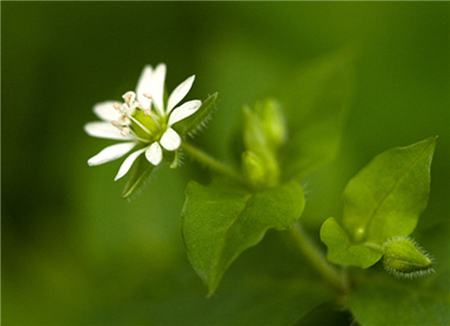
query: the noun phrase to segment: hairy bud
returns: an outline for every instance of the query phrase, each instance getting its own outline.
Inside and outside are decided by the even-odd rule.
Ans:
[[[383,263],[386,270],[399,277],[412,278],[422,276],[434,271],[432,267],[433,262],[428,253],[413,240],[406,237],[395,237],[385,242],[384,249]]]

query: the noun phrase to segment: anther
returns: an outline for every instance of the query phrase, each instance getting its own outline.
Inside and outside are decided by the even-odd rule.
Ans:
[[[135,101],[136,95],[133,91],[129,91],[125,93],[122,97],[124,99],[125,103],[129,104],[129,105],[131,104]]]

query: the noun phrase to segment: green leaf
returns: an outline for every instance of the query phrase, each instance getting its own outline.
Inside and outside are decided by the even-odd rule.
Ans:
[[[288,87],[279,96],[286,108],[287,120],[289,124],[289,140],[283,151],[285,179],[296,177],[301,178],[316,168],[331,161],[335,156],[339,148],[344,120],[351,98],[353,82],[352,73],[352,53],[343,51],[317,60],[304,67],[297,72],[293,80],[287,82]]]
[[[251,193],[241,189],[217,184],[205,186],[192,182],[188,186],[186,192],[186,199],[183,210],[183,233],[189,259],[194,269],[207,286],[211,295],[215,291],[224,273],[231,264],[243,251],[260,242],[268,229],[274,229],[281,230],[289,228],[300,216],[304,207],[304,199],[302,187],[297,182],[292,182],[257,193]]]
[[[192,137],[194,136],[207,126],[206,125],[211,118],[211,116],[216,107],[216,101],[218,96],[217,92],[211,95],[210,95],[203,101],[201,106],[196,113],[189,117],[174,125],[174,128],[182,135],[188,135]]]
[[[123,190],[122,195],[123,198],[129,198],[144,186],[146,181],[154,170],[155,166],[149,163],[142,154],[137,160],[132,168],[132,170]]]
[[[373,272],[366,276],[365,280],[361,280],[350,294],[348,304],[357,321],[362,325],[369,326],[385,325],[390,326],[407,326],[411,325],[430,326],[445,326],[450,325],[450,316],[449,312],[450,302],[450,265],[448,257],[450,250],[450,225],[448,221],[426,231],[421,241],[433,252],[437,262],[436,273],[423,280],[396,280],[389,276]]]
[[[331,261],[337,264],[358,266],[364,268],[370,267],[382,257],[382,252],[373,249],[365,246],[364,244],[353,243],[346,232],[338,223],[334,218],[328,218],[323,224],[320,231],[321,240],[325,243],[328,249],[327,258]]]
[[[430,166],[435,146],[436,138],[432,137],[409,146],[393,148],[377,156],[348,183],[344,193],[344,215],[342,221],[342,228],[333,218],[325,221],[321,230],[321,238],[328,248],[328,258],[333,262],[346,265],[353,265],[366,268],[377,262],[382,257],[382,246],[386,240],[395,236],[409,236],[417,225],[419,216],[426,207],[429,192],[430,176]],[[374,254],[378,250],[381,254]]]

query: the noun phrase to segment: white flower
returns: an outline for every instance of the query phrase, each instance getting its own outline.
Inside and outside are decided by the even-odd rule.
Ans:
[[[87,161],[90,166],[100,165],[121,158],[136,147],[140,148],[130,154],[121,165],[115,179],[119,179],[125,175],[139,156],[144,153],[147,160],[156,167],[163,159],[163,148],[168,151],[175,151],[181,146],[181,136],[171,127],[175,124],[195,113],[201,106],[201,100],[192,100],[178,105],[188,93],[195,79],[194,75],[188,78],[176,87],[170,95],[166,104],[164,100],[164,89],[166,70],[165,64],[160,64],[154,69],[148,65],[144,67],[138,82],[135,92],[130,91],[123,94],[124,103],[110,101],[102,102],[94,106],[94,113],[103,121],[86,123],[85,130],[88,134],[95,137],[125,141],[107,147]]]

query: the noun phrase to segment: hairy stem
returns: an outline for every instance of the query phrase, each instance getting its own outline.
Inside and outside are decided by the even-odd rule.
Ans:
[[[230,178],[239,183],[246,185],[246,182],[242,175],[241,175],[229,166],[217,160],[205,152],[190,144],[186,142],[183,142],[182,145],[183,150],[194,159],[214,171],[225,176]]]
[[[297,222],[291,230],[291,235],[294,240],[297,247],[315,269],[330,285],[343,294],[348,293],[348,282],[344,274],[340,272],[330,264],[328,262],[320,250],[308,235]]]

